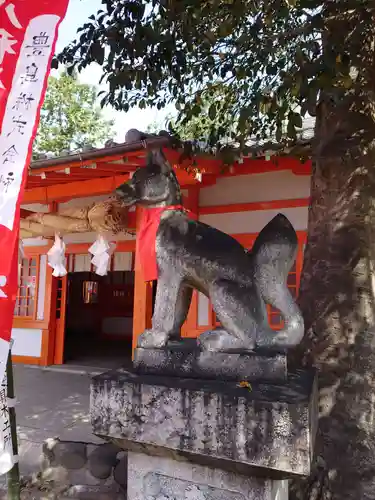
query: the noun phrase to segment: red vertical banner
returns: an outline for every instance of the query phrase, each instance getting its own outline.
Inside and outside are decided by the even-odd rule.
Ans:
[[[17,278],[17,268],[18,240],[20,216],[20,205],[25,187],[32,151],[32,146],[37,130],[41,107],[44,99],[51,62],[54,52],[59,25],[65,15],[69,0],[0,0],[0,383],[4,376],[9,349],[14,309],[18,285]]]

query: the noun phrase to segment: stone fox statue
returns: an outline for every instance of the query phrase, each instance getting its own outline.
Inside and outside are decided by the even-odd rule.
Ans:
[[[178,340],[189,309],[193,289],[197,289],[208,297],[221,324],[219,328],[205,332],[197,339],[201,349],[215,351],[244,351],[262,348],[282,351],[299,343],[303,337],[304,329],[303,318],[286,285],[288,273],[294,262],[297,249],[297,237],[294,229],[286,217],[279,214],[267,224],[258,236],[251,251],[247,251],[232,237],[214,228],[190,218],[188,213],[183,209],[180,188],[175,174],[161,150],[149,153],[146,167],[138,169],[130,180],[117,188],[116,195],[126,206],[137,205],[145,208],[144,213],[147,219],[137,236],[137,251],[143,252],[138,243],[153,226],[154,237],[148,240],[145,250],[150,252],[148,258],[142,258],[140,253],[141,265],[149,266],[154,257],[156,275],[146,279],[157,279],[156,299],[151,329],[139,336],[138,347],[149,348],[165,347],[169,340]],[[276,332],[269,327],[266,303],[279,309],[284,319],[284,328]],[[153,221],[152,213],[156,214]]]

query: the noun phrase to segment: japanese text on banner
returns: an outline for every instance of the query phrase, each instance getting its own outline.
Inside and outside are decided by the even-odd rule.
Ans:
[[[45,15],[33,19],[27,28],[17,64],[12,87],[9,94],[2,125],[2,132],[0,138],[0,224],[5,226],[9,229],[13,230],[16,205],[22,181],[23,173],[29,152],[29,145],[38,112],[38,107],[44,87],[44,78],[47,72],[54,35],[59,18],[52,15]]]
[[[20,205],[27,178],[27,171],[31,157],[32,145],[36,133],[39,115],[45,92],[49,71],[57,36],[57,29],[66,12],[68,0],[46,0],[33,2],[28,0],[0,0],[0,250],[7,249],[0,252],[0,381],[3,378],[9,349],[17,287],[17,263]]]

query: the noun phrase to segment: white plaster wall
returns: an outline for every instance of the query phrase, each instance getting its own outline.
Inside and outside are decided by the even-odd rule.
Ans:
[[[47,255],[41,255],[40,259],[39,276],[38,290],[37,309],[37,320],[44,320],[44,307],[46,287],[47,260]]]
[[[116,252],[113,257],[114,261],[113,270],[116,271],[132,271],[133,255],[131,252]]]
[[[67,256],[67,268],[68,272],[90,272],[91,266],[92,255],[88,253],[86,254],[81,254],[71,255],[73,254]],[[133,256],[132,252],[114,252],[113,259],[114,263],[113,268],[114,271],[133,271]]]
[[[66,244],[85,243],[94,243],[98,237],[97,233],[93,232],[89,232],[85,233],[81,233],[64,235],[63,239]],[[116,235],[109,234],[105,235],[108,240],[113,242],[120,241],[126,241],[135,240],[135,235],[132,235],[125,233]]]
[[[15,355],[22,356],[39,357],[41,356],[42,342],[42,330],[38,329],[18,328],[12,328],[12,338],[14,342],[12,349],[12,354]]]
[[[297,208],[288,208],[276,210],[263,210],[247,212],[242,212],[219,214],[212,214],[200,216],[201,221],[218,229],[228,234],[255,233],[259,233],[269,221],[279,213],[283,214],[289,219],[295,230],[307,230],[308,207],[299,207]]]
[[[91,254],[77,254],[76,256],[75,254],[74,264],[74,268],[73,272],[90,272],[91,268],[91,258],[92,258]]]
[[[38,237],[36,238],[30,238],[24,239],[22,240],[23,246],[27,247],[38,246],[44,246],[49,244],[50,240],[45,239],[42,237]]]
[[[47,213],[48,211],[48,205],[44,204],[24,204],[26,205],[21,205],[21,208],[27,210],[29,210],[35,212],[43,212]]]
[[[96,232],[85,232],[87,233],[68,234],[63,236],[63,239],[66,244],[85,243],[94,243],[98,236]],[[47,239],[39,238],[28,238],[22,240],[24,247],[41,246],[47,245],[52,241]],[[107,234],[106,237],[107,239],[114,242],[119,241],[128,241],[135,240],[135,235],[124,233],[119,235]]]
[[[200,190],[200,206],[209,206],[267,201],[303,198],[310,197],[310,176],[300,175],[298,176],[289,171],[280,171],[261,174],[242,175],[240,176],[218,178],[217,182],[214,186],[204,187]]]
[[[81,208],[92,205],[95,203],[97,203],[108,200],[112,193],[107,193],[109,194],[95,196],[85,197],[74,198],[68,201],[59,203],[58,205],[59,211],[60,211],[66,208]],[[136,207],[131,207],[129,211],[134,211]]]
[[[107,200],[109,198],[110,194],[105,194],[107,195],[103,195],[88,197],[75,198],[68,201],[67,202],[59,203],[59,210],[63,210],[64,208],[81,207],[85,207],[94,203],[95,203]]]

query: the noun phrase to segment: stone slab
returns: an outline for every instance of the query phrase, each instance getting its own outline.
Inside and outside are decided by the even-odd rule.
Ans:
[[[184,462],[178,462],[168,458],[150,457],[144,454],[129,452],[128,461],[128,500],[264,500],[288,500],[288,486],[287,481],[276,481],[260,478],[251,478],[226,472],[221,470]]]
[[[300,372],[288,375],[287,381],[283,385],[252,383],[250,391],[233,382],[213,381],[167,377],[148,376],[122,370],[117,370],[94,377],[91,386],[91,413],[93,432],[100,436],[111,439],[124,448],[133,451],[185,460],[246,475],[261,475],[278,479],[309,474],[312,456],[317,408],[315,376],[314,372]]]
[[[158,349],[149,349],[139,348],[135,349],[133,365],[136,371],[143,374],[212,379],[218,379],[240,381],[244,380],[251,381],[263,381],[282,382],[286,380],[287,374],[287,358],[285,354],[270,354],[264,355],[255,352],[241,353],[228,353],[203,351],[199,348],[195,339],[185,339],[180,342],[170,343],[167,347]]]

